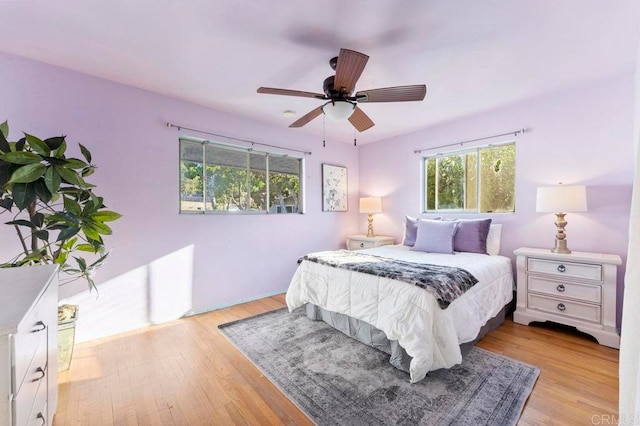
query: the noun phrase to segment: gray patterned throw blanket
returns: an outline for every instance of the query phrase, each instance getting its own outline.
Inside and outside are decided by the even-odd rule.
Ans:
[[[427,264],[420,264],[345,250],[338,250],[308,254],[302,257],[297,261],[300,263],[305,260],[329,266],[397,280],[412,284],[431,292],[437,299],[440,308],[445,309],[456,299],[477,283],[478,281],[472,274],[462,268]]]

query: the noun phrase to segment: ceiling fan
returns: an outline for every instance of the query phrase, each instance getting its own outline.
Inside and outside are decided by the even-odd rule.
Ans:
[[[346,49],[340,49],[339,56],[331,59],[329,63],[336,75],[327,77],[323,84],[324,94],[303,91],[275,88],[261,87],[256,91],[259,93],[313,98],[328,101],[323,105],[314,109],[293,123],[288,127],[302,127],[323,113],[329,118],[335,121],[342,121],[347,119],[360,133],[374,126],[374,122],[358,107],[357,103],[419,101],[423,100],[426,94],[426,88],[425,84],[419,85],[400,86],[358,91],[353,95],[356,83],[361,75],[370,56],[358,52]]]

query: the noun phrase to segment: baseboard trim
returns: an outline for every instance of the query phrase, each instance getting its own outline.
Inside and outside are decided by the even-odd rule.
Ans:
[[[285,293],[287,290],[279,290],[277,291],[268,293],[248,298],[243,298],[236,301],[218,305],[214,305],[196,310],[188,311],[183,317],[187,317],[217,310],[257,300]]]

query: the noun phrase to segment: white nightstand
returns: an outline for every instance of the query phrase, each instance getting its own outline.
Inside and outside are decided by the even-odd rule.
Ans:
[[[353,235],[347,237],[346,242],[346,246],[348,250],[355,250],[372,248],[387,245],[393,245],[395,242],[394,237],[384,236],[380,236],[368,237],[365,235]]]
[[[517,307],[514,313],[514,322],[527,325],[533,321],[551,321],[572,326],[596,338],[600,344],[619,349],[620,338],[616,331],[616,315],[617,265],[623,263],[618,255],[581,252],[573,252],[569,254],[554,253],[547,249],[525,248],[514,250],[517,260]]]

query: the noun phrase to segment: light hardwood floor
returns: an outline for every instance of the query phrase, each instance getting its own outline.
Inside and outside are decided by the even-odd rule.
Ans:
[[[54,425],[258,425],[280,424],[311,425],[311,421],[272,385],[217,329],[218,325],[284,306],[284,295],[279,295],[115,336],[77,345],[70,370],[59,374],[59,403]],[[617,414],[618,392],[618,351],[598,344],[567,330],[536,326],[521,326],[508,319],[500,328],[487,335],[478,346],[541,368],[541,373],[519,423],[523,425],[557,424],[568,425],[614,424],[603,421]]]

